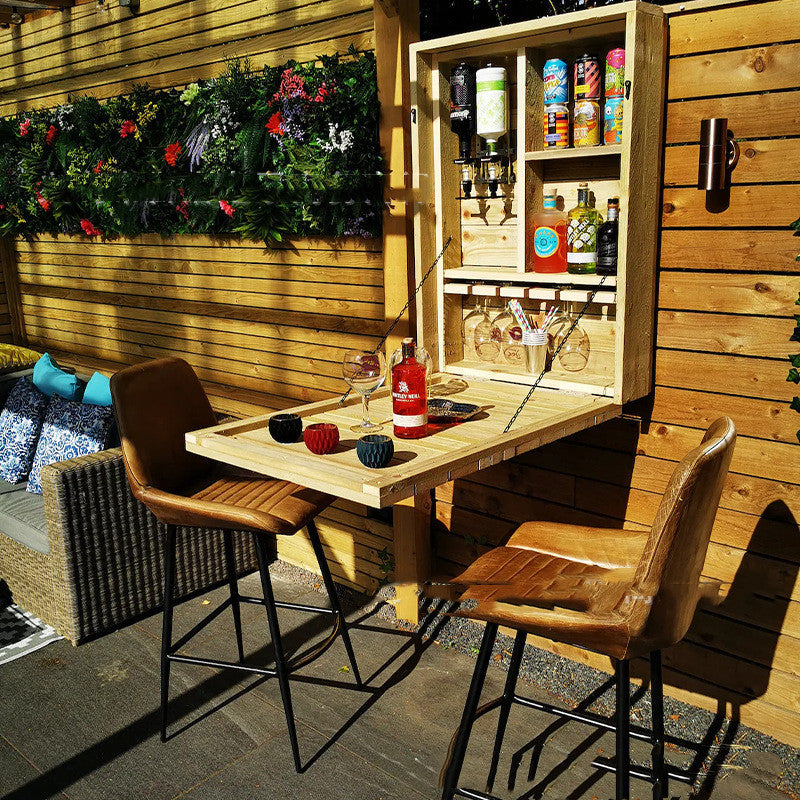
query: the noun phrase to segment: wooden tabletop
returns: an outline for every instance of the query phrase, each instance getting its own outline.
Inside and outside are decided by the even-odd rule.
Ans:
[[[338,398],[288,409],[303,417],[304,426],[316,422],[332,422],[339,427],[340,444],[334,452],[323,456],[312,454],[301,440],[292,444],[275,443],[266,428],[271,414],[231,422],[186,434],[186,449],[222,462],[300,484],[376,508],[388,507],[402,500],[619,415],[620,407],[607,398],[538,388],[508,433],[503,431],[527,392],[527,387],[486,381],[466,381],[435,375],[430,396],[446,396],[454,401],[478,404],[482,410],[471,420],[458,424],[439,426],[426,437],[412,441],[394,438],[395,456],[387,467],[373,470],[362,465],[356,456],[356,442],[360,435],[349,428],[361,421],[361,398],[353,393],[342,406]],[[392,435],[391,396],[385,387],[373,394],[370,404],[371,419],[384,425],[382,433]]]

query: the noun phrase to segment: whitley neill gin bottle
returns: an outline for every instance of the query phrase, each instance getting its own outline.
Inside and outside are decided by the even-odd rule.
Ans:
[[[417,360],[415,353],[415,343],[413,338],[404,338],[402,342],[401,359],[391,369],[394,435],[399,438],[412,439],[421,438],[427,434],[427,374],[426,365]]]

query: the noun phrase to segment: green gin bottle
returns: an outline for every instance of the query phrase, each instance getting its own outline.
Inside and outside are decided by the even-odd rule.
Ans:
[[[574,274],[596,273],[597,255],[597,236],[599,227],[602,222],[602,217],[597,210],[589,206],[589,191],[587,183],[580,183],[578,189],[578,205],[568,212],[567,245],[567,272]]]

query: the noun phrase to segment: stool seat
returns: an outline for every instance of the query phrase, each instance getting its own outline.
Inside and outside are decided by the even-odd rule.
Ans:
[[[304,527],[335,499],[331,496],[287,481],[264,477],[253,478],[223,475],[206,481],[196,486],[176,492],[167,492],[151,486],[141,487],[139,497],[163,523],[196,527],[263,532],[280,535],[291,535]]]

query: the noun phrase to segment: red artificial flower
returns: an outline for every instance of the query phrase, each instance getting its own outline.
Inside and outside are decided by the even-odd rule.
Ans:
[[[120,134],[121,138],[126,138],[131,134],[135,133],[137,129],[136,124],[131,120],[127,120],[122,123],[120,130]]]
[[[165,149],[165,161],[171,166],[175,166],[179,155],[182,151],[181,145],[176,141],[175,143],[168,145]]]
[[[24,137],[28,135],[31,124],[31,120],[28,118],[19,124],[20,137]]]
[[[175,207],[177,212],[184,217],[187,222],[189,219],[189,203],[185,200],[181,200]]]
[[[89,219],[82,219],[80,223],[82,229],[87,236],[102,236],[102,231],[94,226]]]
[[[105,162],[101,160],[100,160],[94,168],[93,170],[95,174],[99,174],[105,164]]]
[[[285,130],[283,126],[283,120],[281,112],[277,111],[271,116],[265,126],[268,131],[273,135],[278,135],[282,136],[285,134]]]
[[[280,85],[278,90],[273,97],[273,102],[282,98],[300,98],[305,100],[309,99],[305,89],[304,79],[299,75],[295,74],[291,68],[288,68],[283,71]]]
[[[220,200],[219,205],[221,209],[227,216],[232,217],[236,209],[225,200]]]
[[[58,134],[58,129],[53,125],[51,125],[48,130],[46,134],[46,144],[51,145],[57,136]]]
[[[330,89],[325,81],[324,81],[318,89],[317,94],[314,98],[313,102],[320,103],[324,101],[326,97],[327,97],[335,92],[335,86],[331,85]]]
[[[37,200],[42,209],[46,212],[49,212],[51,208],[51,201],[42,196],[41,193],[37,192]]]

